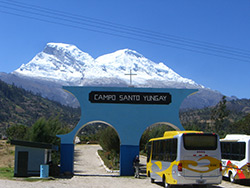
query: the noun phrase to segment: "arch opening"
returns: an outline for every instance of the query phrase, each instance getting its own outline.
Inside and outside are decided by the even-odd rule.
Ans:
[[[85,124],[81,126],[81,127],[77,132],[75,136],[74,157],[74,175],[94,175],[92,176],[99,175],[97,176],[103,175],[107,176],[107,171],[111,175],[117,175],[119,171],[120,145],[120,138],[118,133],[114,127],[110,124],[106,122],[97,120],[96,121],[92,121]],[[109,172],[113,172],[112,174]]]
[[[104,128],[109,127],[113,128],[117,134],[119,138],[120,141],[120,137],[117,131],[114,126],[111,125],[111,124],[104,121],[98,120],[94,120],[96,121],[91,121],[84,124],[77,130],[74,136],[74,142],[76,139],[77,135],[84,135],[84,132],[84,131],[88,131],[87,132],[85,132],[86,134],[89,131],[83,129],[86,129],[88,127],[93,127],[95,126],[99,127],[97,129],[93,129],[93,132],[97,132],[95,131],[100,130]]]

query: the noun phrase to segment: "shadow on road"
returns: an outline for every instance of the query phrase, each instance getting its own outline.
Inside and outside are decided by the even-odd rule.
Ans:
[[[195,188],[191,185],[181,185],[177,186],[175,186],[173,187],[180,188]],[[207,188],[224,188],[219,185],[207,185]],[[162,182],[154,182],[153,184],[160,186],[158,187],[163,187],[163,186]],[[197,187],[199,187],[198,185]]]

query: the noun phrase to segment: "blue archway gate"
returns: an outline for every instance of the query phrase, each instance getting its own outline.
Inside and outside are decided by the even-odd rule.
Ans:
[[[98,87],[64,87],[64,89],[73,94],[79,101],[81,109],[81,119],[75,128],[69,133],[65,135],[58,135],[61,139],[61,173],[68,172],[73,173],[74,151],[74,139],[79,130],[88,122],[99,121],[107,122],[113,126],[118,133],[120,140],[120,175],[122,176],[133,175],[133,160],[135,156],[139,154],[139,143],[141,136],[147,127],[157,122],[167,122],[176,126],[181,130],[184,130],[179,120],[179,108],[183,100],[189,95],[197,91],[196,89],[178,89],[156,88],[142,88]]]

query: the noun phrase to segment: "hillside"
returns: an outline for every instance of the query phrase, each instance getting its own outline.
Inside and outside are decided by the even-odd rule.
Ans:
[[[196,129],[206,131],[210,131],[211,129],[211,112],[214,107],[207,107],[207,108],[192,110],[181,110],[180,113],[180,120],[185,129]],[[229,114],[224,123],[225,132],[228,132],[231,126],[236,122],[242,119],[247,115],[250,114],[250,100],[248,99],[238,99],[234,100],[228,101],[226,103],[226,108],[229,112]]]
[[[49,118],[58,116],[64,126],[72,127],[76,125],[80,118],[80,108],[73,108],[61,105],[60,103],[49,100],[41,97],[42,96],[35,95],[23,89],[19,88],[14,85],[9,85],[0,80],[0,135],[8,127],[12,125],[20,124],[30,126],[41,117]]]
[[[80,109],[64,106],[57,102],[55,102],[33,94],[23,89],[19,88],[14,85],[9,85],[4,82],[0,80],[0,135],[8,127],[12,125],[20,124],[30,126],[41,117],[49,118],[59,116],[59,118],[63,124],[63,126],[74,127],[78,122],[80,118]],[[180,120],[185,129],[198,129],[200,130],[209,131],[209,128],[211,120],[211,113],[212,107],[194,110],[180,110]],[[227,108],[230,112],[228,117],[225,122],[226,122],[226,126],[241,119],[245,116],[250,113],[250,99],[239,99],[226,102]],[[93,134],[97,131],[92,127],[88,129],[84,130],[83,135]]]

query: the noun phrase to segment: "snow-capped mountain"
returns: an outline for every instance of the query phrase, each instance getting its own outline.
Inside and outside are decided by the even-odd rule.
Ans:
[[[79,81],[86,67],[93,64],[94,60],[89,54],[83,52],[73,45],[64,44],[48,43],[43,51],[37,54],[29,63],[21,65],[22,66],[12,73],[19,74],[27,77],[31,77],[43,79],[48,80],[68,82],[74,82]]]
[[[136,74],[132,78],[132,85],[136,87],[143,87],[162,88],[166,87],[173,88],[196,88],[200,91],[195,95],[189,96],[182,104],[182,108],[201,108],[217,104],[223,95],[220,92],[214,91],[196,83],[192,80],[181,76],[162,63],[156,63],[148,59],[134,50],[126,49],[119,50],[115,52],[101,56],[95,59],[87,53],[83,52],[74,45],[58,43],[48,43],[42,52],[38,53],[31,61],[25,64],[10,74],[0,73],[0,79],[10,84],[14,83],[14,84],[32,92],[37,93],[44,97],[57,101],[63,104],[76,107],[78,104],[77,100],[71,95],[62,90],[62,86],[68,85],[75,86],[91,86],[126,87],[130,85],[130,78],[129,73]]]
[[[88,54],[79,50],[76,46],[67,44],[57,43],[48,43],[43,51],[39,53],[28,63],[23,65],[12,73],[24,76],[59,82],[62,84],[77,85],[100,85],[120,84],[124,85],[129,84],[130,78],[127,74],[128,74],[130,70],[137,76],[133,76],[133,85],[139,87],[164,87],[168,86],[181,87],[189,87],[201,88],[203,87],[190,79],[184,78],[162,63],[155,63],[133,50],[127,49],[119,50],[113,53],[107,54],[94,59]],[[158,85],[154,83],[158,81]]]

